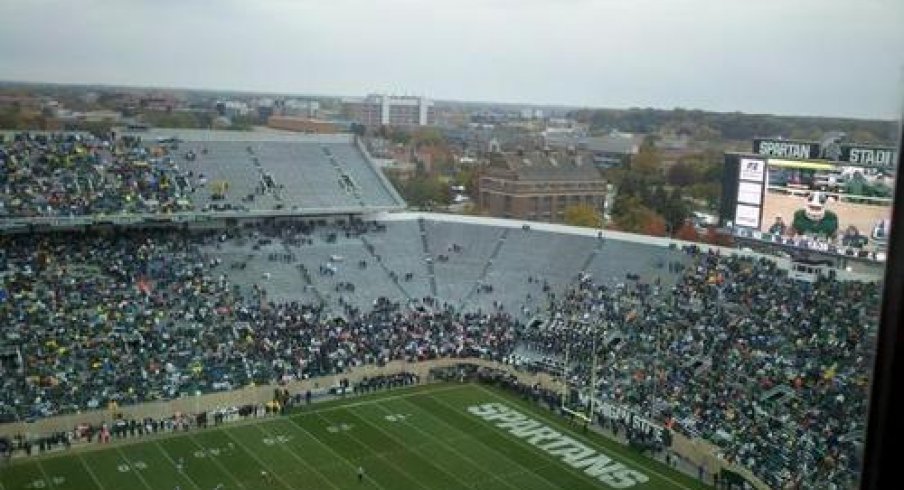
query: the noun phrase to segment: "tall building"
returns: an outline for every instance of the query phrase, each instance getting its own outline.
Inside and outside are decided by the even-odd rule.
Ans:
[[[583,159],[581,155],[568,155],[559,153],[535,152],[523,153],[494,153],[485,173],[479,178],[479,206],[493,216],[549,222],[563,222],[566,208],[576,205],[586,205],[601,211],[606,193],[606,182],[592,163]]]
[[[394,97],[386,95],[371,94],[363,98],[345,99],[343,103],[344,110],[352,120],[366,126],[390,125],[395,126],[423,126],[435,124],[435,109],[432,101],[424,97],[405,96],[401,97]]]

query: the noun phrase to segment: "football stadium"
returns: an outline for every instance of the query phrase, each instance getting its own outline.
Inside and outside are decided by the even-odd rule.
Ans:
[[[849,488],[858,478],[881,293],[880,275],[841,269],[805,282],[794,276],[792,260],[745,251],[603,230],[503,219],[410,212],[355,136],[178,130],[97,136],[69,133],[8,133],[0,149],[4,183],[0,183],[0,325],[0,489],[453,488]]]

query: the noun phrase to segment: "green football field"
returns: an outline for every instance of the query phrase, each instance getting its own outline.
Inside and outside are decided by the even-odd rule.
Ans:
[[[596,434],[587,434],[549,413],[502,391],[473,384],[434,384],[313,405],[289,416],[275,417],[170,435],[160,435],[112,443],[100,449],[80,449],[54,455],[15,459],[0,470],[0,490],[36,489],[252,489],[316,489],[369,488],[386,489],[463,488],[507,489],[674,488],[689,489],[706,488],[701,483]],[[364,470],[363,482],[358,480],[358,467]]]

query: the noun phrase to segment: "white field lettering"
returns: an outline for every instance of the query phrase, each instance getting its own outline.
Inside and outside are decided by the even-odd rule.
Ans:
[[[470,413],[495,424],[499,428],[507,430],[511,434],[520,438],[544,451],[549,455],[558,457],[569,466],[582,470],[588,475],[613,488],[622,489],[649,482],[649,478],[644,474],[627,466],[600,452],[568,436],[556,431],[548,426],[500,403],[487,403],[480,405],[475,405],[468,408]]]

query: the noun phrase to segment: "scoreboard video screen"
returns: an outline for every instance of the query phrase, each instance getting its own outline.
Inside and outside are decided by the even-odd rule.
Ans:
[[[754,146],[755,153],[726,153],[720,216],[723,224],[731,227],[737,236],[826,252],[883,260],[888,235],[896,165],[894,152],[886,148],[874,148],[852,145],[841,145],[831,148],[808,142],[756,140]]]

